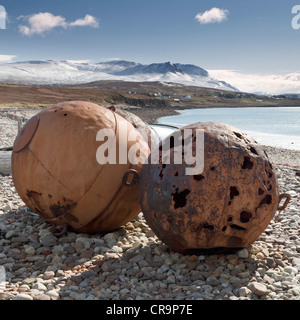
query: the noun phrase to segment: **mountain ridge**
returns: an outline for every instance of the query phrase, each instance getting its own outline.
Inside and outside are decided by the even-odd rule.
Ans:
[[[237,91],[239,90],[224,81],[211,77],[206,70],[196,65],[167,62],[159,63],[144,64],[123,60],[108,61],[95,63],[83,62],[76,62],[68,60],[33,60],[29,61],[0,64],[0,82],[8,84],[39,85],[72,85],[88,83],[93,81],[110,80],[136,81],[139,82],[156,81],[177,83],[185,85],[190,85],[215,89],[219,89],[231,91]]]

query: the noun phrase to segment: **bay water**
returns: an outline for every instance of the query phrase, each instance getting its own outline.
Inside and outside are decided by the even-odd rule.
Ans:
[[[199,122],[217,122],[231,125],[241,130],[250,135],[261,144],[290,149],[295,149],[300,150],[300,107],[258,107],[236,108],[208,108],[179,110],[180,115],[163,117],[158,120],[158,124],[162,124],[180,127]]]

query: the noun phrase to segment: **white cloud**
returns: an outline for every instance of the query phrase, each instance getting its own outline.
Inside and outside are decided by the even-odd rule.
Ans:
[[[90,15],[86,15],[83,19],[79,19],[75,21],[70,23],[66,22],[65,18],[61,16],[56,16],[48,12],[34,14],[28,17],[20,16],[18,20],[22,19],[27,21],[28,25],[19,25],[19,31],[26,36],[30,36],[36,34],[42,35],[46,32],[58,27],[61,27],[65,29],[69,27],[79,26],[82,27],[87,26],[95,28],[99,27],[98,20],[94,17]]]
[[[300,73],[294,73],[283,75],[278,75],[248,74],[244,74],[237,71],[231,70],[208,70],[209,74],[219,80],[222,80],[227,82],[241,91],[246,92],[255,93],[259,93],[275,95],[289,93],[296,93],[300,94]]]
[[[99,23],[97,19],[94,17],[90,15],[86,15],[83,19],[78,19],[75,21],[70,23],[69,26],[81,26],[79,27],[89,26],[94,28],[98,28],[99,27]]]
[[[21,25],[18,30],[22,33],[27,36],[35,34],[42,34],[57,27],[62,27],[66,28],[67,24],[64,17],[59,16],[55,16],[51,13],[45,12],[46,13],[41,13],[35,14],[29,17],[28,20],[29,26]]]
[[[0,62],[11,62],[11,61],[18,56],[15,55],[0,55]]]
[[[213,8],[202,13],[198,13],[195,17],[196,20],[202,24],[214,23],[218,22],[219,23],[224,21],[227,20],[227,19],[229,12],[230,11],[218,8],[213,7],[215,8]]]

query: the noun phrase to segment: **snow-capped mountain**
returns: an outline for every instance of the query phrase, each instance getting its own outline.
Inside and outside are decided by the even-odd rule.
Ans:
[[[148,65],[136,64],[135,66],[127,68],[126,69],[114,74],[123,75],[128,75],[147,74],[158,74],[175,73],[173,74],[179,73],[183,74],[183,73],[180,69],[170,62],[165,62],[167,63],[155,63]]]
[[[211,77],[207,71],[195,65],[166,62],[167,63],[155,63],[147,65],[133,62],[120,60],[97,63],[93,63],[70,61],[63,61],[48,60],[44,61],[35,61],[19,62],[0,64],[0,82],[4,83],[13,84],[42,85],[71,85],[103,80],[112,80],[135,81],[141,82],[146,81],[153,81],[170,82],[196,86],[227,90],[237,91],[237,89],[225,82]]]

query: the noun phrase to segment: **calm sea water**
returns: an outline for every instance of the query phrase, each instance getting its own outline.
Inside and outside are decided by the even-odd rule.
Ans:
[[[226,108],[204,109],[194,109],[179,111],[180,115],[175,116],[163,117],[158,120],[158,123],[182,127],[182,126],[199,122],[218,122],[231,125],[249,134],[261,144],[300,150],[300,107],[256,107],[254,108]]]

